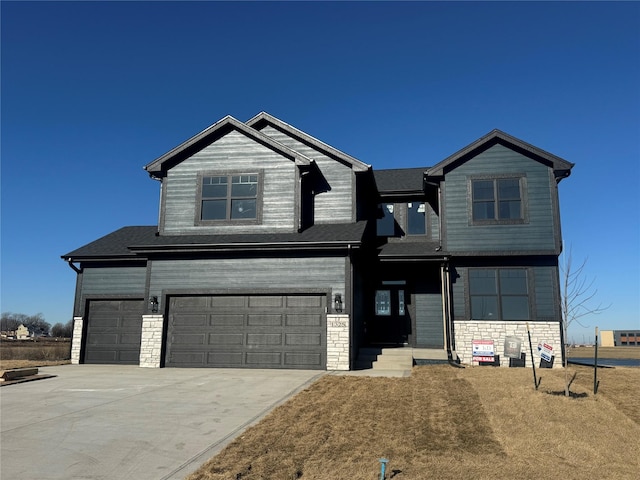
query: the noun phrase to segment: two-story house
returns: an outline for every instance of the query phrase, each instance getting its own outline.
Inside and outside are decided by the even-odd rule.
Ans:
[[[473,362],[473,340],[493,341],[498,354],[508,336],[526,337],[528,323],[533,342],[562,346],[558,261],[561,245],[557,183],[571,173],[571,163],[496,130],[431,167],[379,171],[265,112],[244,123],[228,116],[144,167],[152,179],[160,181],[159,225],[125,227],[63,256],[77,274],[72,363],[128,363],[143,366],[286,368],[345,370],[353,368],[360,348],[367,346],[404,346],[444,351],[452,361]]]

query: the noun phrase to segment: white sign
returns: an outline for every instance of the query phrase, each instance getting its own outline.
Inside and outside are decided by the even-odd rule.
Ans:
[[[551,359],[553,355],[553,347],[548,344],[544,343],[538,345],[539,354],[542,359],[548,362],[551,362]]]
[[[494,342],[491,340],[472,340],[472,355],[474,361],[483,362],[494,362]]]

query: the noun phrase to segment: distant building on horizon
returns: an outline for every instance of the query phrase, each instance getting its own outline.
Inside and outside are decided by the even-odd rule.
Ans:
[[[606,347],[610,347],[619,346],[623,347],[630,346],[640,347],[640,330],[615,330],[611,331],[601,331],[601,346]]]

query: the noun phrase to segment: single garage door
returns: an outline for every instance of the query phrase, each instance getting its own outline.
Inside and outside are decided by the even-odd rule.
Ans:
[[[89,302],[87,321],[84,362],[95,364],[139,364],[143,308],[144,304],[143,300],[101,300]]]
[[[326,369],[326,318],[325,314],[326,296],[318,294],[270,294],[266,295],[228,295],[171,297],[170,304],[165,366],[184,367],[209,367]]]

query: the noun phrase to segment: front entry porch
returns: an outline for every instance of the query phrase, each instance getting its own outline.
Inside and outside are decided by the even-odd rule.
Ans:
[[[369,280],[366,299],[367,308],[364,320],[363,347],[376,348],[409,347],[422,349],[445,350],[446,343],[446,333],[440,268],[438,264],[424,262],[424,264],[412,264],[410,269],[405,263],[380,263],[375,277]]]

